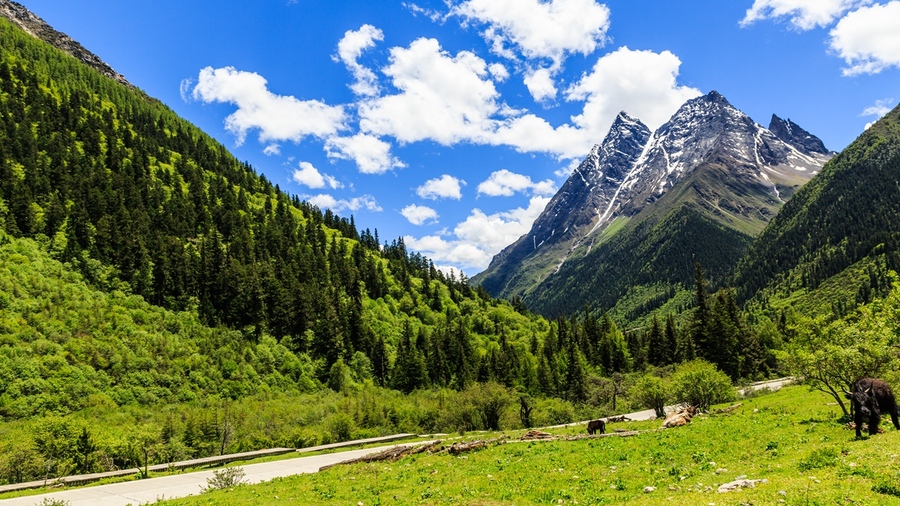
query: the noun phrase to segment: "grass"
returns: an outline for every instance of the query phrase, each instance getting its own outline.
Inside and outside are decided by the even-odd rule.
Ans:
[[[831,504],[900,505],[900,432],[884,422],[885,434],[859,440],[841,423],[839,411],[824,394],[799,386],[743,401],[745,405],[730,414],[701,416],[685,427],[656,431],[660,422],[611,423],[609,430],[619,428],[651,430],[634,437],[541,442],[511,442],[454,458],[446,454],[409,456],[396,462],[339,466],[317,474],[297,476],[165,502],[170,505],[247,504],[385,505],[429,504],[502,505],[542,504],[727,505],[754,504],[818,505]],[[722,494],[715,492],[719,485],[740,477],[769,480],[753,488]],[[582,434],[584,427],[569,427],[552,431],[558,434]],[[510,432],[512,440],[522,432]],[[480,434],[483,439],[497,434]]]

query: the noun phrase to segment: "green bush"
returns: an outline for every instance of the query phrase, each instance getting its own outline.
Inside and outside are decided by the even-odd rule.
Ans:
[[[720,371],[711,363],[699,359],[684,363],[677,367],[671,379],[673,396],[676,402],[694,406],[703,411],[708,411],[712,404],[727,402],[735,399],[735,393],[731,381],[727,375]]]
[[[641,406],[649,409],[653,409],[657,417],[665,417],[665,407],[670,398],[669,387],[663,379],[652,375],[645,375],[640,378],[632,388],[630,393],[633,400]]]

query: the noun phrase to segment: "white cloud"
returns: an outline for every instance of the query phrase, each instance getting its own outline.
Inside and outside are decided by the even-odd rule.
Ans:
[[[892,1],[886,4],[878,4],[861,8],[846,15],[830,33],[830,46],[849,66],[843,70],[844,75],[874,74],[891,67],[900,67],[900,1]]]
[[[391,145],[375,136],[359,133],[351,137],[331,137],[326,142],[326,149],[328,157],[355,161],[360,172],[368,174],[382,174],[392,169],[405,167],[404,163],[391,155]]]
[[[462,141],[481,138],[483,132],[490,129],[492,116],[499,108],[496,102],[499,95],[492,82],[487,77],[488,73],[485,61],[469,51],[461,51],[455,57],[442,50],[437,40],[421,38],[416,40],[407,48],[396,47],[391,49],[390,62],[382,71],[391,78],[393,84],[402,93],[364,101],[359,104],[360,130],[378,135],[389,135],[404,143],[430,139],[446,146]]]
[[[424,254],[436,262],[449,262],[460,266],[464,269],[475,269],[482,270],[487,267],[492,257],[510,244],[529,231],[534,221],[545,208],[550,198],[536,196],[531,198],[528,208],[517,208],[509,211],[487,215],[478,209],[474,209],[468,218],[453,229],[453,238],[447,239],[438,235],[427,236],[420,238],[404,237],[405,243],[411,248]]]
[[[527,73],[524,78],[524,83],[535,101],[542,102],[555,98],[557,93],[557,89],[555,85],[551,71],[545,68],[541,68]]]
[[[426,206],[419,206],[412,203],[401,210],[401,214],[411,223],[415,225],[421,225],[428,221],[437,222],[439,215],[435,210]]]
[[[565,124],[558,127],[553,127],[544,119],[533,114],[526,114],[521,116],[506,119],[489,137],[492,144],[499,145],[508,145],[521,152],[540,152],[552,154],[562,158],[569,158],[582,157],[588,152],[593,144],[599,142],[605,135],[607,131],[590,131]],[[610,126],[613,118],[611,118],[605,128]]]
[[[189,78],[181,80],[179,87],[180,96],[184,102],[189,102],[191,99],[191,90],[193,86],[193,80]]]
[[[416,189],[416,193],[422,198],[436,200],[440,198],[448,198],[458,200],[462,198],[461,187],[467,182],[449,175],[445,174],[438,178],[428,180],[421,186]]]
[[[536,195],[546,196],[555,194],[556,189],[554,183],[550,180],[534,183],[529,176],[514,173],[506,169],[493,172],[488,179],[479,184],[477,189],[479,194],[491,196],[511,196],[518,192],[524,192],[529,191]]]
[[[260,142],[267,143],[280,140],[289,140],[298,142],[308,135],[321,138],[334,135],[345,127],[346,115],[342,106],[331,106],[316,100],[302,101],[290,96],[275,95],[268,90],[266,79],[256,73],[239,71],[232,67],[218,68],[206,67],[200,71],[198,82],[193,91],[193,97],[206,103],[218,102],[236,105],[238,109],[225,120],[226,129],[237,137],[237,143],[242,145],[249,130],[258,129]]]
[[[319,189],[327,187],[333,189],[342,188],[343,184],[333,177],[329,175],[320,173],[310,162],[299,162],[299,168],[293,172],[293,180],[298,183],[313,189]]]
[[[443,20],[444,16],[442,13],[436,10],[428,8],[424,8],[414,3],[405,3],[405,2],[401,4],[411,11],[416,16],[420,14],[428,18],[434,22],[438,22]]]
[[[528,59],[551,59],[557,68],[568,54],[577,53],[588,55],[606,43],[610,20],[610,13],[607,7],[592,0],[467,0],[452,7],[450,14],[459,16],[468,21],[488,25],[482,34],[492,46],[492,52],[507,57],[514,57],[513,49],[519,50]]]
[[[494,79],[498,82],[502,82],[506,81],[509,77],[509,72],[503,64],[497,63],[493,63],[488,66],[488,70]]]
[[[355,31],[351,30],[346,32],[338,45],[338,57],[345,64],[352,74],[356,81],[349,86],[355,94],[363,96],[375,96],[379,94],[379,88],[376,75],[372,70],[360,64],[357,60],[365,50],[374,47],[376,41],[382,41],[384,36],[381,30],[369,24],[363,24],[360,29]]]
[[[348,200],[338,199],[328,194],[320,194],[313,196],[303,196],[309,203],[323,209],[330,209],[337,213],[347,210],[356,211],[363,209],[373,212],[380,212],[383,210],[377,203],[374,197],[370,195],[365,195]]]
[[[281,147],[278,143],[273,143],[265,147],[263,153],[268,156],[280,155],[281,151]]]
[[[817,27],[825,27],[848,11],[857,6],[869,3],[872,0],[755,0],[752,6],[746,12],[745,16],[740,22],[741,27],[745,27],[757,21],[768,19],[790,18],[790,23],[799,30],[809,30]]]
[[[876,120],[866,124],[865,129],[869,129],[876,121],[888,113],[895,99],[889,98],[885,99],[877,100],[875,104],[864,109],[864,111],[859,115],[864,117],[875,116]]]
[[[592,133],[596,143],[603,137],[616,116],[623,110],[642,121],[652,130],[656,129],[671,117],[683,103],[702,94],[698,89],[678,85],[677,78],[681,62],[677,56],[668,51],[657,53],[650,51],[630,50],[626,46],[603,56],[597,61],[592,70],[566,91],[566,98],[570,100],[587,100],[582,114],[573,118],[573,122],[579,127]]]

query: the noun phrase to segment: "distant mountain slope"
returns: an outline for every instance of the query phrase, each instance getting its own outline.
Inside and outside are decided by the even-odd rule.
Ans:
[[[867,290],[878,284],[879,272],[885,269],[900,269],[900,147],[900,106],[885,116],[827,164],[820,174],[794,196],[755,241],[737,268],[733,281],[742,300],[764,295],[768,298],[785,298],[796,291],[812,293],[817,289],[831,284],[829,280],[842,278],[843,291],[831,285],[830,293],[843,293],[838,300],[825,302],[828,310],[831,303]],[[872,275],[865,265],[859,266],[860,262],[870,264]],[[856,304],[856,299],[842,302]],[[854,274],[846,275],[852,267]]]
[[[607,310],[629,291],[638,286],[664,286],[665,293],[681,283],[690,283],[694,262],[700,262],[714,279],[720,279],[733,266],[751,240],[777,212],[781,205],[832,156],[818,140],[794,123],[772,118],[779,135],[762,127],[732,105],[716,91],[686,102],[668,122],[650,136],[644,124],[622,113],[603,142],[591,152],[536,221],[531,231],[496,256],[487,270],[472,279],[493,293],[505,297],[522,296],[531,308],[550,314],[568,313],[585,306]]]

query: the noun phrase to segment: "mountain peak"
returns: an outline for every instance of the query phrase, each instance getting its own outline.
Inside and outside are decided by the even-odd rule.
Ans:
[[[706,95],[700,98],[710,102],[715,102],[722,103],[730,105],[730,104],[724,96],[716,90],[712,90]]]
[[[0,16],[6,18],[26,32],[66,53],[93,68],[102,74],[131,88],[135,87],[99,57],[85,48],[66,34],[56,30],[42,19],[20,4],[11,0],[0,0]]]
[[[823,142],[817,137],[811,134],[789,119],[782,119],[775,114],[773,114],[768,128],[775,136],[802,151],[826,154],[831,153],[825,147]]]

